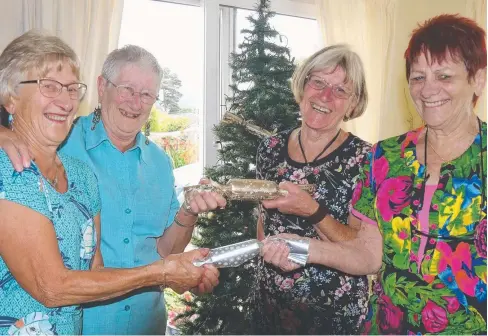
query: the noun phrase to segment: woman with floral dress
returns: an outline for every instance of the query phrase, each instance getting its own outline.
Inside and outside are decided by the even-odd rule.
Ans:
[[[341,129],[341,122],[358,117],[364,112],[367,102],[367,95],[362,64],[358,56],[345,45],[334,45],[319,51],[302,64],[293,75],[292,85],[295,97],[300,106],[302,122],[301,128],[285,131],[267,139],[260,145],[257,155],[257,178],[279,182],[281,188],[289,191],[289,195],[274,201],[264,202],[258,226],[260,240],[266,236],[287,233],[318,240],[322,239],[335,241],[354,238],[355,230],[346,226],[350,202],[362,159],[370,149],[369,144],[357,137]],[[361,322],[366,316],[368,290],[366,277],[354,277],[318,264],[311,265],[293,272],[283,272],[269,264],[260,263],[261,292],[264,300],[262,334],[346,334],[357,333]],[[294,184],[315,184],[316,190],[313,195],[309,195]]]
[[[319,262],[352,274],[366,274],[381,268],[378,282],[375,286],[363,332],[374,334],[487,334],[486,256],[486,124],[478,119],[473,109],[485,86],[487,61],[485,33],[474,21],[455,15],[441,15],[427,21],[414,31],[405,54],[407,79],[412,98],[425,126],[402,135],[381,141],[373,146],[355,190],[349,223],[361,223],[357,238],[348,242],[326,242],[317,248],[312,240],[309,263]]]

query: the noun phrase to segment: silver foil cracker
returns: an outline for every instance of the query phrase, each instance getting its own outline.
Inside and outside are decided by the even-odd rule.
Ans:
[[[202,260],[197,260],[192,263],[196,266],[201,266],[205,264],[212,264],[218,268],[231,267],[237,267],[250,260],[259,254],[263,244],[256,239],[252,239],[246,241],[211,249],[208,256]]]

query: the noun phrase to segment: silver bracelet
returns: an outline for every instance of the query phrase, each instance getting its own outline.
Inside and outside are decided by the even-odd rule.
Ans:
[[[178,220],[176,216],[174,218],[174,223],[181,227],[188,228],[192,228],[196,225],[196,221],[193,225],[185,225]]]

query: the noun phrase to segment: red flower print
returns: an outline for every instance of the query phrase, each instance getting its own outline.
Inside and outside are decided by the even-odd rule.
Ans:
[[[444,296],[442,297],[447,303],[447,311],[451,314],[455,313],[459,308],[460,306],[460,304],[457,298],[456,297],[452,297]]]
[[[404,176],[386,179],[380,186],[377,193],[377,207],[382,218],[386,221],[390,221],[395,214],[399,214],[403,208],[407,206],[410,201],[410,190],[412,183],[410,177]]]
[[[378,159],[373,162],[372,171],[376,181],[376,185],[380,185],[383,182],[387,175],[389,170],[389,164],[387,160],[383,155],[382,157]]]
[[[353,192],[351,203],[353,207],[361,197],[362,189],[363,184],[362,181],[358,181],[358,182]]]
[[[404,314],[400,308],[394,305],[389,297],[383,294],[378,300],[378,304],[377,323],[379,329],[382,334],[402,334],[402,328],[403,316]]]
[[[269,148],[270,146],[270,148],[274,148],[279,142],[278,138],[274,137],[273,136],[270,140]]]
[[[294,284],[294,280],[289,278],[285,278],[280,285],[280,289],[283,290],[288,290],[292,288]]]
[[[488,220],[484,219],[476,226],[475,235],[475,239],[474,241],[476,249],[480,257],[485,258],[487,257],[487,221]]]
[[[368,321],[363,324],[363,329],[361,333],[361,335],[369,335],[371,329],[372,323],[371,321]]]
[[[445,271],[449,265],[455,281],[461,291],[469,296],[474,297],[476,284],[478,283],[479,278],[474,275],[472,262],[472,258],[469,244],[465,242],[462,242],[458,244],[455,251],[453,252],[450,246],[445,242],[442,241],[437,243],[436,248],[440,253],[438,268],[439,273]]]
[[[422,317],[422,322],[427,332],[432,333],[437,333],[443,331],[447,327],[448,323],[447,314],[445,310],[432,301],[428,300],[426,304],[421,313]]]

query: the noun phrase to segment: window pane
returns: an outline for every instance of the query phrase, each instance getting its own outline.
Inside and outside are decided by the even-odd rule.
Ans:
[[[300,62],[307,57],[311,55],[322,47],[322,43],[320,38],[319,27],[316,20],[289,16],[277,14],[270,19],[270,26],[283,36],[281,42],[278,36],[276,42],[288,46],[291,52],[291,56],[295,58],[296,63]],[[251,24],[246,18],[254,12],[242,9],[236,9],[236,46],[237,52],[239,44],[243,42],[245,35],[241,34],[242,29],[251,28]]]
[[[202,173],[202,167],[199,155],[199,149],[201,136],[200,114],[203,108],[203,65],[204,59],[203,38],[203,8],[194,6],[146,0],[125,0],[119,44],[120,47],[129,44],[138,45],[146,49],[154,55],[164,69],[163,87],[158,96],[162,102],[154,105],[151,114],[151,140],[163,148],[172,159],[175,168],[174,172],[176,181],[177,194],[180,194],[184,185],[197,183]]]

